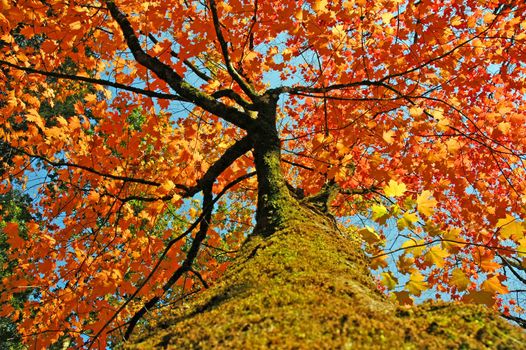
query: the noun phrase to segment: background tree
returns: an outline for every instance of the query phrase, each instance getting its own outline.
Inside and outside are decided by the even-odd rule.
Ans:
[[[5,165],[1,192],[10,193],[14,180],[44,179],[30,191],[35,199],[29,211],[42,217],[42,221],[28,220],[23,231],[18,222],[7,219],[3,231],[10,246],[9,259],[16,262],[16,270],[3,281],[2,303],[29,287],[36,291],[20,311],[4,306],[1,315],[24,319],[19,328],[26,341],[42,348],[67,335],[75,345],[105,347],[108,333],[122,330],[126,339],[147,311],[194,291],[193,279],[206,288],[225,269],[228,259],[252,230],[252,240],[245,244],[229,275],[208,292],[218,301],[228,297],[242,286],[254,292],[249,307],[257,307],[259,275],[238,271],[261,271],[262,262],[273,269],[270,285],[283,292],[291,287],[297,266],[287,266],[305,250],[304,265],[324,262],[338,269],[310,270],[313,277],[293,281],[304,284],[305,295],[325,295],[338,288],[363,297],[364,305],[376,305],[369,318],[387,320],[384,310],[390,310],[390,328],[384,334],[397,334],[403,324],[392,303],[377,293],[360,250],[372,257],[372,267],[380,269],[381,283],[404,305],[427,289],[450,298],[487,304],[509,313],[510,304],[499,296],[508,293],[505,271],[512,266],[524,266],[525,123],[523,107],[525,87],[524,5],[494,1],[257,1],[227,1],[102,1],[98,2],[30,1],[3,1],[0,22],[1,139],[14,155]],[[83,91],[67,117],[65,112],[47,121],[43,106],[66,102]],[[351,316],[337,315],[344,338]],[[18,34],[38,41],[36,45],[22,45],[14,39]],[[339,285],[340,278],[356,280],[360,286]],[[340,298],[341,309],[360,300]],[[195,308],[195,315],[208,310],[212,302]],[[407,342],[421,340],[417,331]],[[333,271],[332,280],[322,272]]]

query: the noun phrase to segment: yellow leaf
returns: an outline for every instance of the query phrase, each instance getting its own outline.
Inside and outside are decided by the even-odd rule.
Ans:
[[[438,246],[434,246],[426,253],[424,258],[427,263],[433,265],[434,265],[440,268],[444,266],[445,261],[444,260],[448,255],[449,257],[449,253]]]
[[[435,237],[440,235],[444,233],[437,224],[431,221],[426,221],[424,227],[425,232],[427,232],[431,237]]]
[[[417,208],[418,212],[426,216],[428,216],[432,215],[437,204],[437,202],[432,196],[431,191],[425,190],[418,196],[416,201],[417,203]]]
[[[385,223],[388,218],[388,211],[386,207],[382,205],[373,205],[371,206],[372,214],[372,219],[380,224],[385,224]]]
[[[445,232],[443,236],[442,247],[448,251],[450,253],[454,253],[458,252],[460,248],[461,248],[465,245],[461,243],[455,243],[458,242],[464,242],[464,240],[459,236],[461,232],[461,228],[454,228]]]
[[[393,130],[388,130],[390,131],[384,131],[382,137],[385,142],[389,144],[393,144],[394,140],[393,137],[395,133]]]
[[[76,21],[74,22],[73,22],[69,24],[69,28],[72,30],[78,30],[82,28],[82,23],[80,21]]]
[[[456,287],[458,291],[463,291],[467,289],[471,282],[470,280],[461,269],[457,268],[452,271],[450,281],[452,285]]]
[[[381,241],[381,237],[375,232],[374,228],[368,227],[370,226],[364,226],[366,227],[362,229],[357,232],[362,238],[364,240],[371,245],[380,241]]]
[[[420,296],[422,291],[427,290],[428,286],[424,279],[425,279],[423,275],[418,272],[413,272],[410,277],[410,279],[407,283],[405,287],[410,293],[416,296]]]
[[[423,250],[425,249],[424,240],[406,240],[401,246],[401,248],[403,248],[408,252],[413,253],[414,256],[419,256],[421,255]]]
[[[381,15],[382,20],[384,24],[389,24],[391,20],[394,16],[393,14],[389,12],[390,13],[385,13]]]
[[[497,223],[497,228],[500,228],[500,234],[503,238],[507,239],[513,236],[517,237],[521,237],[524,231],[524,226],[523,228],[522,222],[518,222],[512,215],[507,214],[505,218],[499,219]]]
[[[511,128],[511,123],[507,122],[502,122],[498,124],[497,127],[503,134],[508,134]]]
[[[419,107],[411,107],[409,110],[410,116],[414,117],[418,117],[424,113],[423,109]]]
[[[395,180],[390,180],[388,184],[383,189],[386,196],[391,197],[397,197],[401,196],[405,193],[407,189],[405,184],[401,182],[393,181]]]
[[[158,188],[157,192],[162,195],[169,193],[174,187],[175,189],[175,185],[172,180],[167,180]]]
[[[522,257],[526,256],[526,237],[519,240],[518,239],[519,246],[517,247],[518,253],[519,256]]]
[[[500,294],[505,294],[509,293],[509,291],[507,287],[503,285],[502,284],[498,277],[499,276],[493,276],[482,283],[481,287],[482,291],[483,291]]]
[[[40,129],[44,129],[44,122],[39,113],[34,109],[28,109],[27,112],[26,119],[27,121],[35,123]]]
[[[390,290],[394,289],[397,285],[398,281],[396,277],[393,276],[391,272],[384,272],[382,273],[381,274],[381,283],[389,290]]]
[[[388,265],[387,259],[387,255],[383,255],[372,259],[371,262],[370,267],[371,265],[371,269],[375,270],[379,268],[386,268]]]
[[[326,11],[327,4],[328,0],[317,0],[313,3],[312,7],[315,12]]]
[[[399,271],[400,272],[405,274],[406,273],[411,273],[415,270],[414,263],[415,259],[404,254],[402,254],[398,259],[397,263],[396,264]]]
[[[409,228],[413,227],[413,223],[417,222],[418,220],[418,216],[414,213],[405,212],[402,218],[401,218],[397,221],[397,225],[399,230],[403,230],[405,228]]]

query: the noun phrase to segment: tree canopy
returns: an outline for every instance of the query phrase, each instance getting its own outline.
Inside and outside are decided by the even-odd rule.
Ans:
[[[303,0],[299,1],[185,0],[136,1],[132,0],[69,1],[59,0],[2,0],[0,4],[0,102],[1,196],[24,191],[33,198],[23,224],[6,208],[0,209],[0,226],[8,246],[0,295],[1,315],[16,320],[23,340],[41,348],[66,338],[75,345],[104,348],[109,336],[128,335],[147,310],[168,305],[213,283],[227,267],[230,259],[252,230],[269,235],[284,216],[281,201],[293,198],[322,199],[327,208],[348,235],[358,235],[379,274],[379,283],[404,305],[428,290],[434,297],[483,303],[520,320],[516,298],[502,298],[510,292],[509,279],[525,284],[526,122],[526,3],[495,0],[416,0]],[[29,289],[30,295],[21,307],[12,297]]]

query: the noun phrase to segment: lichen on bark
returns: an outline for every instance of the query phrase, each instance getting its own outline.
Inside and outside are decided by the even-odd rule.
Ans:
[[[526,343],[526,336],[522,330],[513,326],[488,309],[480,306],[452,303],[429,303],[411,308],[400,307],[378,291],[369,271],[367,259],[361,251],[361,241],[339,230],[332,219],[307,207],[297,205],[296,209],[271,236],[254,235],[248,240],[226,274],[221,280],[183,307],[170,310],[143,329],[126,346],[130,349],[171,348],[180,349],[362,349],[522,349]]]

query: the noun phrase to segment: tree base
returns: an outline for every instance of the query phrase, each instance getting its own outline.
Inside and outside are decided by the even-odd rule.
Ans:
[[[361,242],[340,232],[328,218],[309,211],[303,217],[289,219],[286,225],[267,238],[255,236],[248,241],[226,275],[217,283],[183,308],[171,310],[134,337],[126,347],[132,349],[171,348],[178,349],[357,349],[523,349],[526,343],[526,335],[521,328],[513,326],[490,310],[482,306],[451,303],[429,303],[411,308],[401,307],[391,301],[378,291],[368,270],[368,263],[360,248]]]

